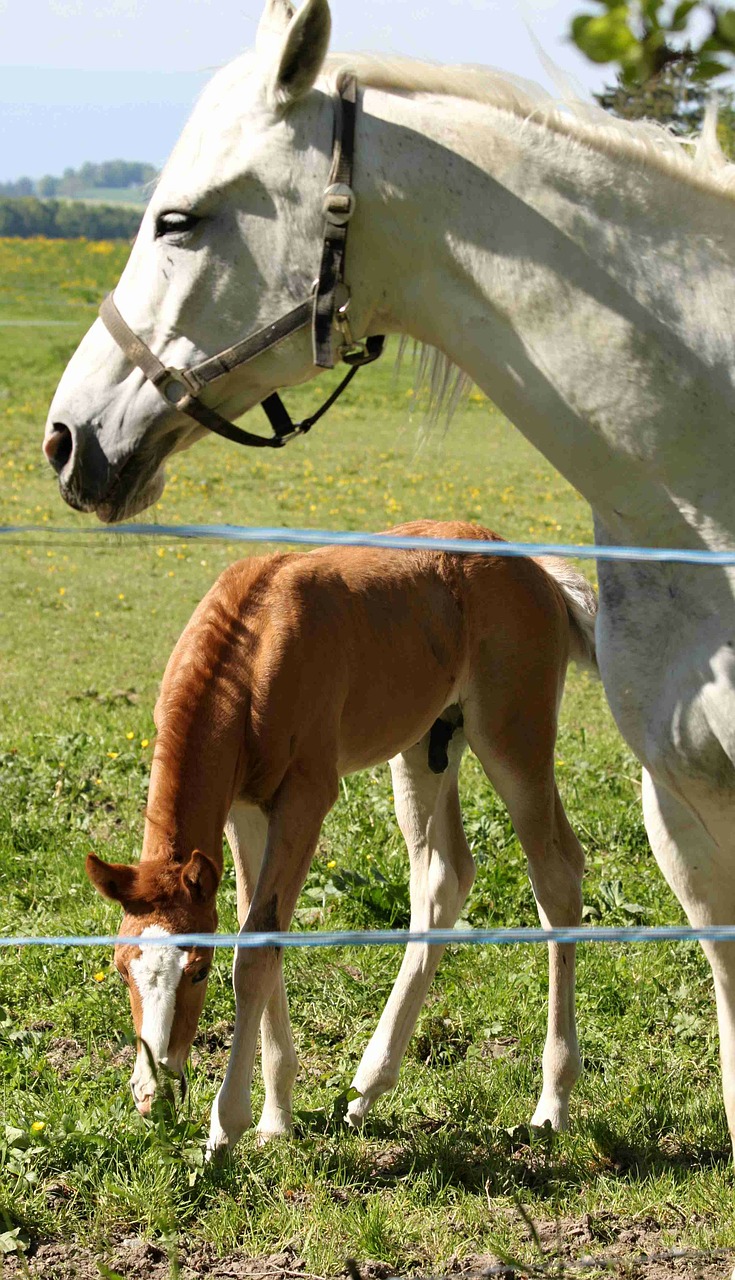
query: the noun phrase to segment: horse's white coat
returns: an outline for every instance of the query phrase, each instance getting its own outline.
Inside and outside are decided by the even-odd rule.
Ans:
[[[135,982],[141,1001],[143,1013],[136,1063],[131,1082],[136,1101],[142,1101],[155,1093],[156,1083],[153,1064],[165,1063],[175,1008],[177,988],[188,959],[188,952],[169,946],[154,946],[149,944],[141,948],[139,956],[130,962],[130,980]],[[140,937],[169,937],[170,932],[163,927],[145,926]]]
[[[437,348],[467,373],[590,502],[599,542],[720,549],[735,546],[735,232],[734,169],[721,159],[711,125],[696,158],[658,130],[574,113],[565,117],[500,76],[352,59],[364,88],[356,135],[356,208],[346,263],[354,333],[400,332]],[[197,106],[161,178],[116,296],[124,317],[167,364],[187,365],[287,312],[312,284],[321,248],[321,199],[331,155],[332,107],[326,93],[306,93],[284,106],[279,94],[280,55],[289,38],[286,0],[269,0],[260,51],[219,72]],[[735,578],[731,570],[603,562],[599,568],[598,654],[605,688],[620,729],[647,769],[646,827],[660,865],[693,922],[735,922]],[[51,419],[69,423],[76,449],[65,474],[78,502],[110,519],[146,506],[160,486],[160,459],[201,433],[172,412],[125,358],[98,321],[69,364],[51,408]],[[275,389],[315,377],[308,335],[303,332],[233,374],[216,393],[217,408],[234,417]],[[709,947],[715,980],[728,1122],[735,1142],[735,946]],[[170,209],[192,210],[203,219],[188,236],[155,236],[156,216]],[[327,0],[305,0],[312,28],[302,43],[321,47],[328,22]],[[330,60],[318,87],[329,89],[343,60]],[[131,456],[137,468],[115,479]]]

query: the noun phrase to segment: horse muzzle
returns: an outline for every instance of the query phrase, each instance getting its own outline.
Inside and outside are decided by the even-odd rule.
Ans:
[[[43,444],[44,453],[57,476],[61,497],[74,510],[96,514],[103,523],[113,523],[135,514],[155,502],[161,494],[164,484],[161,461],[174,442],[169,438],[166,442],[167,446],[149,450],[138,449],[115,464],[110,463],[100,442],[97,430],[91,425],[78,427],[57,419],[48,425]]]

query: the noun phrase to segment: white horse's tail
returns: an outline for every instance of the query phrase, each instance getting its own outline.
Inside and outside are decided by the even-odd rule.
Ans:
[[[537,557],[537,562],[558,585],[566,602],[570,625],[571,650],[570,655],[573,660],[598,674],[595,637],[595,625],[598,603],[595,591],[586,579],[564,560],[554,557]]]

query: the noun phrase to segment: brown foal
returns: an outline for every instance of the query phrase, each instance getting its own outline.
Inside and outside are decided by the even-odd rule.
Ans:
[[[337,797],[340,776],[390,759],[397,817],[410,855],[411,929],[452,928],[474,880],[474,866],[461,821],[457,773],[467,743],[505,803],[524,851],[541,921],[547,927],[579,924],[584,855],[566,817],[554,780],[554,754],[558,711],[569,658],[594,666],[595,595],[584,579],[562,562],[368,548],[327,548],[237,562],[224,572],[196,610],[168,662],[155,714],[158,727],[140,865],[107,864],[90,854],[87,871],[98,890],[123,905],[122,935],[161,935],[163,946],[117,946],[116,965],[128,985],[139,1048],[131,1085],[138,1110],[148,1113],[156,1088],[157,1062],[182,1075],[202,1007],[211,952],[165,947],[166,933],[214,930],[224,830],[235,860],[239,920],[244,931],[287,930],[314,853],[323,821]],[[266,1099],[258,1133],[265,1136],[289,1132],[296,1063],[279,949],[237,950],[234,965],[236,1024],[227,1074],[212,1110],[210,1151],[232,1146],[251,1123],[250,1088],[258,1031],[261,1026]],[[349,1121],[359,1123],[379,1094],[391,1089],[443,947],[413,944],[406,949],[395,986],[356,1072]],[[543,1057],[543,1091],[532,1122],[564,1127],[580,1062],[575,1029],[573,945],[550,945],[549,1026]],[[469,524],[421,521],[393,529],[392,533],[496,541],[494,533]]]

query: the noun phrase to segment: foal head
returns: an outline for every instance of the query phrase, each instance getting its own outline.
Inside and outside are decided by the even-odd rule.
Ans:
[[[138,1047],[134,1071],[130,1082],[135,1104],[141,1115],[149,1114],[160,1074],[173,1074],[181,1081],[182,1095],[186,1088],[184,1068],[203,1007],[213,948],[200,947],[181,948],[164,945],[167,935],[215,932],[217,922],[215,899],[220,875],[213,861],[203,852],[194,851],[186,862],[163,865],[147,861],[137,865],[109,864],[90,852],[86,864],[88,876],[101,894],[124,907],[120,937],[161,938],[161,944],[118,944],[115,949],[115,965],[128,988]]]

